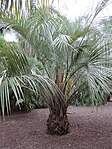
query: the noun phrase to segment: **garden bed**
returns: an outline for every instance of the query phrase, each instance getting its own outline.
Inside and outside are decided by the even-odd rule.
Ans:
[[[68,115],[69,121],[71,125],[70,127],[71,129],[70,133],[64,136],[53,136],[46,134],[46,123],[48,116],[49,112],[48,109],[36,109],[31,111],[27,113],[20,114],[14,114],[9,117],[6,117],[4,121],[0,120],[0,149],[111,149],[112,147],[112,103],[108,103],[108,104],[104,106],[100,106],[98,109],[93,107],[76,107],[70,106],[68,109]]]

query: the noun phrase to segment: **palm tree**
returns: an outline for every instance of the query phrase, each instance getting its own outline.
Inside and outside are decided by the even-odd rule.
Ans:
[[[35,94],[35,96],[39,94],[41,88],[44,92],[45,93],[41,96],[45,97],[45,95],[48,99],[47,100],[51,99],[53,95],[59,94],[59,95],[56,96],[62,98],[61,95],[62,97],[61,93],[60,95],[58,89],[54,83],[49,79],[45,77],[42,77],[40,73],[36,74],[33,73],[30,67],[26,57],[25,55],[18,52],[17,47],[14,46],[8,43],[2,39],[2,36],[0,39],[0,46],[1,44],[0,51],[0,94],[1,108],[3,116],[4,116],[5,111],[5,107],[7,112],[9,115],[11,111],[10,102],[11,102],[12,94],[13,94],[17,101],[17,102],[19,106],[19,100],[21,99],[26,100],[25,98],[24,89],[30,92],[36,93]],[[55,92],[51,91],[54,90],[51,88],[54,88]],[[48,96],[49,93],[49,98]],[[43,85],[44,83],[44,87]]]
[[[5,10],[6,11],[11,11],[12,13],[17,15],[17,14],[21,16],[26,15],[28,12],[33,11],[39,6],[50,7],[52,4],[53,6],[54,0],[50,1],[51,0],[23,0],[25,1],[19,0],[1,0],[0,7],[0,8]],[[58,0],[58,4],[59,2],[59,0]]]
[[[42,91],[41,94],[47,102],[50,112],[49,117],[47,123],[47,130],[49,134],[56,134],[61,135],[65,134],[69,132],[69,124],[67,116],[67,108],[70,102],[77,99],[82,98],[89,97],[92,101],[92,103],[97,105],[100,100],[104,100],[104,94],[111,92],[109,86],[112,71],[108,64],[111,64],[111,49],[108,48],[111,43],[104,39],[100,31],[92,26],[92,23],[97,14],[99,13],[102,8],[102,2],[100,6],[99,4],[96,9],[96,13],[90,19],[90,15],[86,20],[86,24],[82,26],[81,20],[79,20],[74,23],[72,23],[56,11],[52,9],[52,11],[47,10],[41,7],[37,8],[36,12],[32,14],[25,19],[16,17],[10,14],[2,18],[7,24],[8,26],[12,26],[31,46],[35,53],[36,58],[41,62],[45,70],[45,75],[49,76],[44,82],[44,86],[41,82]],[[51,79],[57,83],[57,87],[51,80]],[[49,94],[45,94],[46,91]]]

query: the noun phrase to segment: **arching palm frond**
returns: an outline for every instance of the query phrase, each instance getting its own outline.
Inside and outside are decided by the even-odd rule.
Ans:
[[[37,75],[33,75],[31,72],[31,69],[29,65],[26,57],[22,54],[15,50],[13,46],[7,43],[2,39],[0,37],[0,46],[1,44],[0,51],[0,59],[1,57],[0,66],[0,94],[1,108],[3,116],[4,116],[6,107],[7,113],[10,113],[11,111],[10,103],[12,99],[12,95],[9,94],[13,94],[19,104],[19,102],[20,99],[26,100],[24,94],[24,89],[26,89],[32,92],[36,95],[40,94],[42,88],[43,93],[41,93],[41,96],[43,96],[48,105],[52,107],[57,106],[55,107],[59,108],[61,104],[58,103],[62,102],[64,105],[64,96],[56,86],[50,79],[42,77],[43,76],[36,74]]]
[[[77,54],[74,55],[73,66],[73,68],[69,75],[68,80],[72,77],[74,77],[74,84],[72,87],[74,88],[74,92],[73,93],[68,100],[68,101],[75,98],[81,98],[83,99],[83,95],[86,93],[87,93],[89,98],[92,102],[92,103],[97,105],[100,104],[100,100],[106,101],[106,99],[105,94],[109,94],[109,93],[111,90],[110,86],[111,82],[110,79],[112,75],[112,70],[110,66],[111,66],[111,49],[109,48],[111,43],[112,42],[107,42],[99,32],[99,35],[97,37],[95,33],[95,38],[92,33],[92,37],[90,32],[88,37],[91,37],[91,39],[90,41],[90,38],[86,38],[80,45],[82,47]],[[85,87],[86,85],[86,89]]]
[[[0,97],[1,103],[2,113],[4,116],[5,105],[8,113],[10,112],[10,90],[11,92],[11,89],[15,96],[17,101],[22,98],[23,98],[23,94],[21,84],[24,84],[21,78],[21,76],[26,74],[30,74],[31,72],[29,68],[29,66],[25,56],[24,55],[17,52],[12,45],[10,45],[4,41],[4,40],[0,38],[0,46],[1,44],[0,51],[0,55],[1,59],[0,64],[0,75],[1,79],[0,88]]]

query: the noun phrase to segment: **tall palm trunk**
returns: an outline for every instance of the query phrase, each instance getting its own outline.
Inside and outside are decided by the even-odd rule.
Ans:
[[[50,134],[55,135],[53,134],[60,135],[64,135],[68,133],[69,131],[69,124],[67,114],[67,107],[65,103],[60,103],[60,107],[59,105],[58,108],[54,109],[55,108],[51,109],[50,107],[50,112],[49,117],[47,121],[47,133]],[[56,74],[56,78],[55,82],[60,89],[61,90],[62,90],[64,81],[63,82],[64,74],[60,69],[57,69]]]

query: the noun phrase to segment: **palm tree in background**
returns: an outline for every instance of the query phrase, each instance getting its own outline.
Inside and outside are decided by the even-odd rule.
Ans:
[[[69,132],[69,124],[67,116],[67,108],[69,104],[72,100],[77,100],[89,97],[93,104],[98,104],[100,100],[105,100],[105,94],[110,93],[110,80],[112,71],[109,65],[111,65],[111,50],[109,47],[112,41],[108,40],[105,40],[99,30],[92,26],[94,19],[103,8],[107,4],[103,1],[97,5],[94,15],[91,17],[86,18],[85,23],[79,19],[75,22],[71,22],[68,20],[58,12],[52,9],[52,11],[44,7],[40,7],[36,9],[35,13],[30,13],[30,15],[25,18],[20,18],[16,17],[12,14],[2,14],[1,18],[7,25],[12,27],[14,30],[20,34],[22,39],[26,41],[31,45],[33,53],[32,57],[34,57],[39,61],[40,61],[44,68],[44,76],[48,76],[44,83],[41,83],[40,90],[42,86],[41,94],[47,102],[50,112],[49,117],[47,123],[47,130],[49,134],[56,134],[61,135],[65,134]],[[56,84],[56,85],[50,80],[52,79]],[[44,93],[47,92],[47,94]]]
[[[29,11],[33,10],[35,8],[33,7],[38,7],[40,5],[47,7],[48,7],[53,4],[54,0],[53,1],[47,0],[23,0],[25,1],[19,0],[8,0],[4,1],[6,0],[1,0],[0,7],[9,11],[13,11],[11,12],[16,13],[18,11],[24,11],[24,14],[26,10]]]

